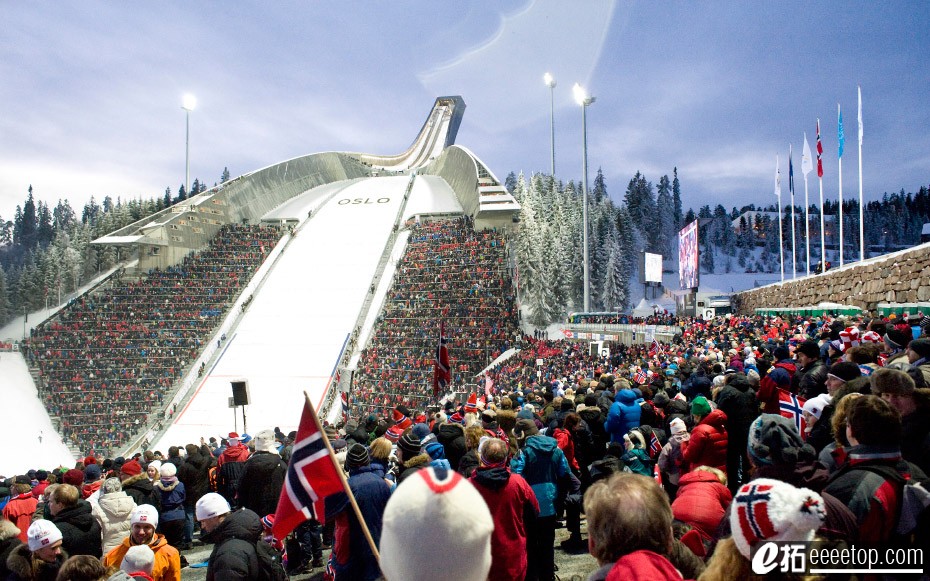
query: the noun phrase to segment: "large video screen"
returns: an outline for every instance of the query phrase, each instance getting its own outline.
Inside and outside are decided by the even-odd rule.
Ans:
[[[691,289],[699,287],[699,267],[698,222],[694,221],[684,227],[678,234],[679,242],[679,276],[681,289]]]
[[[661,254],[654,254],[646,252],[644,258],[644,276],[645,282],[662,283],[662,260],[663,258]]]

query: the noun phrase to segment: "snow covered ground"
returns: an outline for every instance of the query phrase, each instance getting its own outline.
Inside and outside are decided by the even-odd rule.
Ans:
[[[55,430],[43,405],[36,395],[36,390],[24,359],[18,352],[2,352],[0,356],[0,391],[3,395],[0,407],[0,439],[4,444],[0,448],[0,476],[10,476],[23,473],[31,468],[54,468],[60,465],[73,467],[74,459]]]

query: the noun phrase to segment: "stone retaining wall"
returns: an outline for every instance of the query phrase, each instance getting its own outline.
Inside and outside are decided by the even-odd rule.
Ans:
[[[738,313],[751,314],[757,308],[780,306],[812,306],[825,301],[857,306],[865,309],[874,310],[879,302],[906,303],[930,300],[930,242],[910,249],[870,259],[861,264],[855,263],[821,274],[773,284],[739,293],[733,296]]]

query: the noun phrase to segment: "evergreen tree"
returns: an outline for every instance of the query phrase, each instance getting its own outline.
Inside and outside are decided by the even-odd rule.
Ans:
[[[188,198],[185,185],[182,183],[178,189],[178,195],[174,202],[175,203],[179,203],[184,201]]]
[[[512,171],[505,177],[504,187],[509,193],[513,195],[516,189],[517,185],[517,175]]]
[[[674,202],[671,193],[671,186],[667,175],[663,175],[659,181],[657,203],[657,224],[654,226],[658,229],[657,249],[665,258],[670,258],[672,251],[672,241],[678,231],[675,226],[675,211]]]
[[[0,268],[0,322],[5,322],[12,318],[15,315],[8,291],[7,278],[2,268]]]
[[[677,166],[673,169],[672,192],[674,215],[674,224],[676,234],[687,222],[682,216],[682,202],[681,197],[680,184],[677,173]]]
[[[620,279],[621,283],[620,288],[621,294],[619,305],[622,310],[627,310],[630,306],[630,295],[629,286],[634,275],[637,262],[638,251],[634,248],[635,236],[635,228],[625,205],[621,203],[617,209],[616,219],[618,238],[617,250],[621,260]]]
[[[224,167],[224,169],[221,175],[220,182],[221,183],[226,183],[230,178],[230,173],[228,169],[228,167]]]
[[[608,198],[607,188],[604,176],[601,168],[598,168],[593,186],[593,200],[595,205],[600,205],[602,201]]]

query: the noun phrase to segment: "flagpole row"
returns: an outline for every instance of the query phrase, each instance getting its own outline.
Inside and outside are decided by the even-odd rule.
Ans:
[[[307,392],[304,391],[305,399],[317,428],[327,449],[330,458],[336,468],[336,472],[340,479],[341,483],[363,532],[368,543],[376,560],[380,562],[380,555],[377,546],[372,537],[342,468],[339,464],[329,440],[322,426]]]

